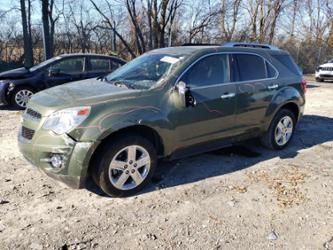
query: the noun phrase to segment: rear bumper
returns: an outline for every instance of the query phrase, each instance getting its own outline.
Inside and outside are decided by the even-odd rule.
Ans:
[[[20,151],[26,160],[50,177],[67,185],[72,188],[81,188],[85,187],[90,159],[93,153],[95,146],[93,142],[77,142],[66,135],[58,136],[53,135],[49,132],[45,132],[41,135],[34,136],[33,140],[27,140],[23,138],[20,130],[18,137],[18,144]],[[53,168],[49,160],[53,154],[61,154],[63,157],[63,166],[59,169]]]

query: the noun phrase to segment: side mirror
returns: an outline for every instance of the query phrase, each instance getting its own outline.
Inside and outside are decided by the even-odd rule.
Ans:
[[[193,108],[196,104],[196,102],[194,98],[191,93],[190,89],[186,84],[185,82],[181,81],[180,80],[176,86],[177,91],[178,89],[178,94],[179,96],[183,107],[186,107],[193,106]]]
[[[48,71],[48,76],[53,77],[51,76],[56,76],[60,74],[60,69],[54,68],[50,68]]]

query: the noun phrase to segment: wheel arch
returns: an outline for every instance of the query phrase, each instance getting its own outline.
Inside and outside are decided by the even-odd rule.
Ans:
[[[88,173],[91,173],[92,169],[94,168],[95,164],[94,164],[98,157],[99,153],[103,147],[104,147],[113,140],[123,135],[133,134],[142,136],[143,137],[149,140],[154,146],[156,148],[157,154],[160,157],[164,155],[164,145],[163,140],[159,133],[154,129],[148,126],[144,125],[132,125],[112,132],[105,136],[103,138],[95,149],[90,159],[88,169]]]

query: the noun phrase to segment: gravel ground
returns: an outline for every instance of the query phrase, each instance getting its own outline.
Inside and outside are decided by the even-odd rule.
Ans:
[[[16,142],[16,136],[20,123],[20,112],[0,107],[0,249],[174,249],[333,249],[333,83],[324,83],[320,84],[311,82],[307,94],[307,104],[305,114],[299,125],[292,143],[287,149],[277,152],[266,150],[255,141],[248,142],[241,145],[184,159],[179,161],[162,163],[158,173],[149,187],[140,194],[134,197],[117,199],[105,197],[92,183],[88,189],[74,190],[61,186],[27,164],[19,154]]]

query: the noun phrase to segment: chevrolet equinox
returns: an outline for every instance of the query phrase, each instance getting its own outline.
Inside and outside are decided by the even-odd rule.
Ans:
[[[186,46],[157,49],[138,57],[105,77],[80,81],[48,89],[34,95],[29,102],[23,115],[22,124],[18,137],[20,150],[26,159],[49,176],[65,183],[74,188],[84,187],[88,176],[92,176],[97,185],[106,193],[112,196],[129,196],[140,190],[151,180],[160,158],[174,159],[221,148],[249,138],[260,138],[264,146],[277,150],[283,149],[291,141],[296,125],[303,113],[305,102],[306,83],[298,67],[288,53],[270,45],[239,43],[230,43],[223,46]]]

